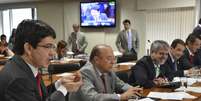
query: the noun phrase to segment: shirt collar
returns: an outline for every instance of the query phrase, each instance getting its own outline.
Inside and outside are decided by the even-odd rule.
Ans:
[[[189,46],[186,47],[188,51],[190,56],[194,56],[194,55],[190,50],[188,47]]]
[[[201,27],[201,24],[198,24],[199,27]]]
[[[28,63],[27,63],[34,75],[34,77],[36,77],[38,73],[38,68],[37,68],[32,65]]]
[[[172,63],[173,62],[174,64],[175,60],[170,52],[169,53]]]

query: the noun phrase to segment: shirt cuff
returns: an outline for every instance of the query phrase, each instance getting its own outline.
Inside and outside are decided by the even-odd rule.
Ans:
[[[67,89],[62,85],[60,80],[57,80],[55,83],[55,87],[57,91],[60,91],[65,97],[67,94]]]
[[[184,76],[188,75],[188,70],[184,70]]]
[[[119,94],[117,94],[119,101],[122,99],[120,99],[121,95]]]

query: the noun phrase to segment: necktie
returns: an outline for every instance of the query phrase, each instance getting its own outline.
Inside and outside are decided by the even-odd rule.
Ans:
[[[102,74],[101,77],[104,87],[104,93],[107,93],[106,83],[105,78],[105,74]]]
[[[132,47],[132,33],[128,31],[127,33],[128,35],[128,50],[130,51]]]
[[[177,71],[177,64],[175,60],[173,63],[174,70]]]
[[[155,77],[157,78],[159,76],[160,72],[160,67],[156,66],[155,69],[155,75],[156,73]]]
[[[41,86],[41,75],[38,73],[36,77],[38,90],[39,91],[39,95],[42,97],[43,96]]]
[[[189,61],[192,65],[193,63],[193,55],[190,55],[189,57]]]

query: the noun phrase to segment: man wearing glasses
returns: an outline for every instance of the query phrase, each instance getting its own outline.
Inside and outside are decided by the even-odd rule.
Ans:
[[[40,73],[38,69],[44,67],[48,67],[50,60],[55,54],[55,40],[56,36],[55,32],[50,26],[43,22],[39,20],[23,20],[18,26],[16,33],[16,37],[14,47],[15,56],[9,61],[7,63],[3,69],[0,73],[0,101],[65,101],[65,95],[69,92],[73,92],[78,90],[82,82],[82,80],[80,74],[78,73],[73,74],[66,77],[63,77],[48,87],[48,90],[44,85],[43,81],[41,78]]]
[[[112,49],[110,46],[106,45],[96,45],[92,50],[90,57],[90,62],[88,63],[80,70],[83,77],[83,84],[80,89],[76,92],[74,93],[70,93],[69,100],[70,101],[123,101],[127,100],[132,97],[139,93],[142,89],[133,87],[125,83],[116,76],[114,72],[112,72],[112,68],[115,62],[115,60]],[[120,96],[119,92],[124,92]]]

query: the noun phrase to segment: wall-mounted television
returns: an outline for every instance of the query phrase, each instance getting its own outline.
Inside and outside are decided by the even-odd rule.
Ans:
[[[80,26],[83,27],[115,27],[116,25],[116,1],[114,0],[109,0],[107,1],[100,1],[94,2],[96,1],[90,2],[81,2],[80,5]]]

